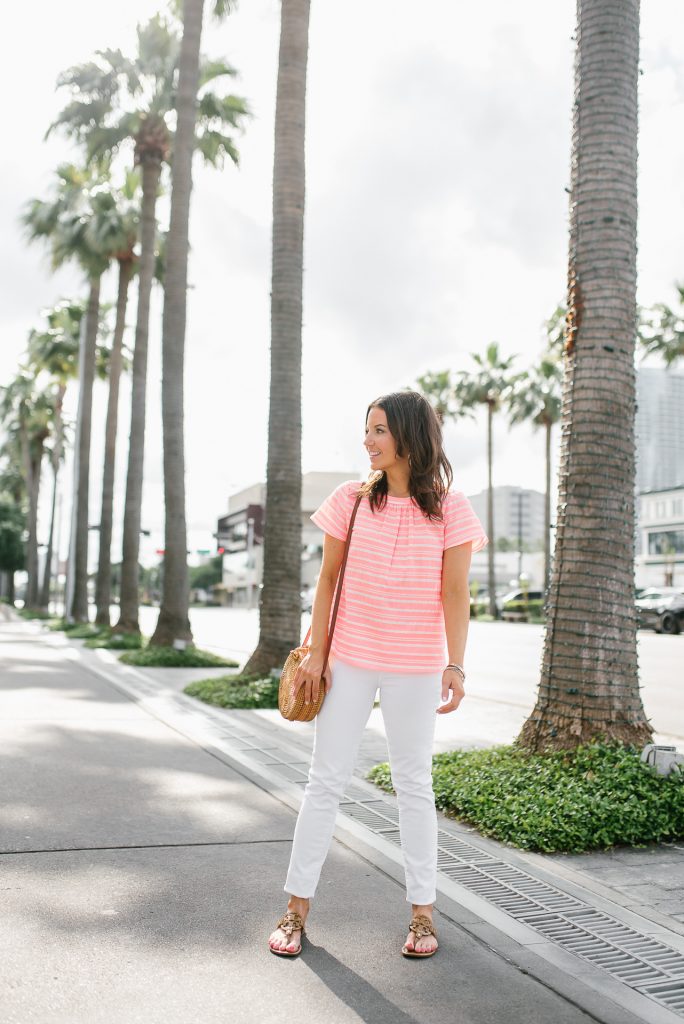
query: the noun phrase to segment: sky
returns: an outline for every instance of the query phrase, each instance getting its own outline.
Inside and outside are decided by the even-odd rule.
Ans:
[[[312,0],[308,75],[303,354],[303,470],[336,470],[360,479],[369,470],[362,446],[365,410],[372,398],[414,383],[426,370],[469,369],[472,354],[495,340],[521,371],[537,361],[544,345],[543,325],[565,293],[575,4],[564,2],[492,0],[487,5],[406,0]],[[231,492],[265,477],[268,413],[271,196],[273,136],[280,3],[275,0],[244,0],[221,27],[207,20],[202,43],[206,56],[227,58],[239,72],[232,90],[245,97],[253,114],[238,142],[240,168],[195,168],[186,359],[186,478],[191,549],[207,548]],[[134,50],[136,25],[163,8],[159,0],[119,0],[105,20],[89,0],[39,1],[32,5],[13,5],[0,63],[4,140],[0,162],[0,217],[3,300],[0,310],[0,385],[12,378],[43,308],[66,296],[84,295],[83,283],[75,269],[52,273],[45,250],[27,244],[18,221],[22,207],[30,197],[46,195],[57,164],[76,155],[66,140],[43,134],[68,97],[55,89],[58,73],[105,47]],[[640,90],[638,299],[642,305],[674,301],[674,281],[683,279],[684,83],[684,7],[676,0],[643,3]],[[161,294],[152,302],[143,511],[143,561],[150,562],[163,543],[160,353]],[[509,428],[502,415],[495,429],[494,483],[544,489],[544,436],[526,427]],[[486,486],[485,420],[447,424],[444,443],[454,469],[454,487],[472,495]],[[94,408],[90,522],[98,522],[106,390],[97,384]],[[126,443],[119,444],[115,515],[121,521],[126,467]],[[129,386],[123,383],[119,437],[128,437]],[[63,518],[66,523],[70,468],[65,468]],[[103,283],[105,299],[115,298],[114,275]],[[120,559],[119,530],[114,535],[113,561]],[[128,312],[132,345],[135,299]]]

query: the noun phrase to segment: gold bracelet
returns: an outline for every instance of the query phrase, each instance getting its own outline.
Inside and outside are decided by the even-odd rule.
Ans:
[[[451,663],[446,666],[445,671],[451,669],[457,671],[460,675],[464,683],[466,675],[461,665]]]

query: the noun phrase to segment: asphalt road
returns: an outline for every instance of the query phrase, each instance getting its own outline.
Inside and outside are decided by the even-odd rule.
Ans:
[[[534,705],[542,654],[544,628],[539,625],[500,622],[484,623],[475,621],[470,624],[466,660],[468,676],[467,695],[456,714],[438,717],[436,749],[449,749],[455,746],[480,746],[509,742],[514,738]],[[684,701],[680,698],[684,687],[684,635],[674,636],[659,635],[647,630],[639,630],[638,646],[642,699],[656,733],[656,742],[672,742],[684,747]],[[258,614],[256,610],[215,608],[192,608],[191,623],[197,645],[243,662],[252,651],[258,639]],[[141,608],[141,629],[151,635],[157,618],[157,608]],[[302,616],[302,637],[308,625],[309,616]]]

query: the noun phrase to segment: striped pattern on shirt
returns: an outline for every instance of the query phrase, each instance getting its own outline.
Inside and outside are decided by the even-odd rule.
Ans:
[[[411,498],[388,497],[384,508],[373,513],[367,499],[362,500],[355,520],[331,651],[332,655],[351,665],[405,673],[422,673],[442,669],[446,664],[446,640],[441,599],[442,561],[444,549],[470,542],[474,553],[484,548],[489,541],[469,501],[461,491],[448,493],[442,508],[443,522],[429,521]],[[340,540],[345,540],[359,485],[359,481],[347,481],[335,489],[310,518],[324,532]]]

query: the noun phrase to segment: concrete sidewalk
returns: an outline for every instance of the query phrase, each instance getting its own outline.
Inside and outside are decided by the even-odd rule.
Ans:
[[[0,625],[0,705],[2,802],[0,824],[3,911],[0,926],[0,1019],[2,1023],[127,1024],[300,1021],[309,1024],[363,1021],[372,1024],[499,1024],[576,1024],[591,1020],[617,1024],[678,1019],[654,1003],[654,1015],[642,1016],[643,996],[635,996],[635,1013],[589,982],[589,974],[535,961],[533,951],[517,956],[517,945],[471,911],[441,896],[436,921],[442,949],[427,962],[404,960],[399,953],[409,914],[398,872],[362,840],[333,843],[310,919],[303,955],[291,962],[270,955],[265,942],[284,906],[283,882],[295,817],[292,801],[270,788],[265,777],[202,736],[202,723],[215,724],[217,715],[183,697],[174,719],[165,714],[146,675],[138,672],[141,697],[133,700],[132,675],[111,657],[103,671],[76,645],[31,623],[13,620]]]

